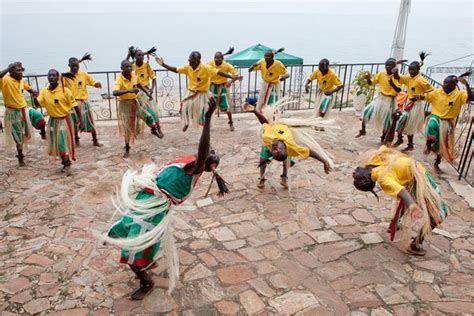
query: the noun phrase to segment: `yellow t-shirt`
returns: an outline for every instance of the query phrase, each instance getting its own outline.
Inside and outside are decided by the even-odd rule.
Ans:
[[[75,74],[75,79],[70,79],[64,76],[64,82],[66,87],[70,89],[73,95],[76,100],[86,100],[88,97],[87,86],[95,86],[96,82],[87,72],[80,70]]]
[[[156,79],[155,73],[149,64],[145,62],[140,66],[137,66],[136,62],[133,66],[132,65],[134,71],[138,78],[138,83],[144,86],[144,87],[148,87],[149,85],[150,80]]]
[[[433,90],[433,88],[424,77],[420,74],[419,74],[414,77],[412,77],[409,75],[400,75],[399,83],[400,81],[400,83],[405,85],[407,89],[408,98],[411,98],[417,95],[419,95],[424,94]]]
[[[236,69],[230,64],[224,61],[223,61],[221,65],[217,66],[214,60],[208,62],[208,65],[220,71],[228,73],[232,75],[236,75],[237,73]],[[211,77],[211,83],[220,85],[225,83],[229,80],[227,78],[217,74]]]
[[[467,91],[457,89],[457,88],[448,94],[447,95],[441,87],[435,90],[430,92],[425,95],[425,100],[431,103],[431,113],[443,119],[455,119],[458,115],[460,111],[462,106],[467,102],[468,98]]]
[[[329,69],[328,73],[325,75],[321,74],[323,73],[318,69],[316,69],[316,70],[312,72],[308,79],[312,81],[316,79],[317,79],[319,87],[319,89],[325,92],[326,91],[332,90],[337,87],[341,85],[342,85],[342,83],[335,72],[331,69]]]
[[[264,145],[268,147],[271,151],[272,146],[272,142],[275,140],[283,141],[286,145],[287,155],[290,157],[300,157],[306,160],[309,156],[310,152],[309,148],[301,146],[295,143],[292,133],[288,126],[284,124],[278,123],[271,126],[266,123],[262,125],[263,132],[262,136]]]
[[[262,79],[266,82],[271,83],[273,84],[278,82],[281,76],[284,75],[288,74],[286,67],[279,61],[274,59],[274,63],[267,69],[266,63],[265,59],[261,59],[257,62],[257,66],[253,69],[261,72]]]
[[[137,88],[137,84],[138,82],[136,74],[133,71],[130,80],[124,77],[122,73],[120,73],[118,77],[117,77],[113,87],[113,91],[122,90],[127,90]],[[119,95],[119,100],[132,100],[136,99],[137,95],[136,93],[127,93],[120,96]]]
[[[390,152],[386,146],[381,146],[382,154],[374,156],[366,164],[376,166],[376,167],[372,169],[371,177],[373,181],[378,183],[384,192],[391,197],[397,198],[401,190],[407,188],[410,184],[414,177],[411,170],[411,165],[410,158],[404,154]],[[386,173],[387,164],[391,163],[391,159],[395,159],[390,170]],[[419,162],[417,165],[418,169],[424,173],[425,169]],[[383,178],[379,179],[382,174],[385,174]]]
[[[217,69],[210,66],[206,64],[201,63],[195,70],[188,64],[177,68],[177,72],[182,74],[186,74],[188,78],[188,90],[195,92],[196,91],[204,92],[209,90],[210,83],[213,76],[217,75],[218,71]]]
[[[397,96],[398,93],[393,88],[390,84],[389,80],[392,79],[392,80],[396,86],[400,87],[400,83],[392,76],[394,75],[388,75],[386,71],[385,70],[377,73],[372,80],[372,84],[374,85],[378,84],[379,86],[379,92],[386,96]]]
[[[61,84],[57,84],[59,85],[53,90],[51,90],[47,87],[42,88],[37,99],[38,103],[43,107],[45,107],[47,112],[49,116],[55,118],[59,118],[67,116],[70,110],[77,105],[77,103],[71,91],[66,87],[64,87],[64,92]]]
[[[20,109],[26,107],[27,103],[23,93],[31,89],[30,85],[23,79],[19,81],[13,78],[8,74],[1,78],[0,79],[0,89],[2,92],[5,106],[16,109]]]

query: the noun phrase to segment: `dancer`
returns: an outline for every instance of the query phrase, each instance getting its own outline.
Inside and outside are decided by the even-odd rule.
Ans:
[[[32,136],[33,128],[40,130],[41,139],[46,139],[46,134],[45,129],[46,123],[41,112],[27,106],[27,102],[24,95],[24,91],[28,91],[33,96],[38,95],[23,78],[23,73],[24,69],[20,61],[11,64],[5,69],[0,72],[0,90],[2,91],[5,108],[4,118],[5,138],[5,143],[6,147],[16,147],[19,166],[25,166],[24,155],[23,151],[30,140]]]
[[[261,112],[267,105],[270,106],[275,103],[281,98],[280,85],[280,81],[283,81],[289,77],[288,71],[281,61],[274,59],[275,55],[285,50],[281,48],[276,51],[269,50],[264,54],[264,58],[260,60],[249,68],[249,72],[256,71],[261,71],[262,83],[259,94],[256,109]]]
[[[366,135],[366,123],[373,123],[376,130],[382,133],[381,138],[381,142],[384,143],[387,132],[392,122],[393,114],[395,114],[397,110],[397,95],[401,90],[399,82],[393,77],[393,71],[397,64],[405,61],[397,61],[393,58],[389,58],[385,63],[385,71],[379,71],[372,80],[370,74],[367,74],[366,80],[371,85],[379,85],[379,94],[370,104],[365,107],[362,113],[362,126],[356,138]]]
[[[467,81],[464,77],[468,77],[472,72],[467,72],[459,76],[450,75],[444,79],[442,87],[434,90],[423,95],[414,96],[414,101],[426,100],[431,103],[431,113],[427,119],[425,125],[426,147],[424,153],[428,154],[433,151],[436,155],[434,166],[436,172],[441,173],[440,165],[442,157],[448,161],[453,161],[455,158],[454,146],[455,136],[455,123],[458,116],[463,105],[474,100],[472,91]],[[460,90],[456,87],[459,81],[466,87],[466,90]]]
[[[132,69],[137,76],[139,85],[140,83],[144,89],[148,91],[147,95],[141,91],[138,93],[137,98],[138,104],[140,108],[139,112],[139,116],[151,129],[156,131],[156,136],[160,138],[164,136],[161,129],[159,118],[159,109],[157,103],[153,98],[153,94],[156,88],[156,76],[148,61],[144,61],[145,54],[148,58],[151,54],[153,56],[157,48],[153,47],[145,53],[139,49],[134,50]],[[150,85],[150,79],[151,81],[151,88]]]
[[[62,171],[70,175],[71,159],[76,161],[75,154],[74,129],[70,114],[70,110],[76,107],[78,116],[80,123],[80,129],[84,126],[81,113],[72,93],[68,88],[58,83],[61,81],[59,72],[52,68],[48,73],[48,86],[41,89],[38,96],[34,98],[35,105],[40,106],[45,108],[49,116],[48,129],[47,133],[48,137],[48,151],[49,155],[55,158],[60,157],[63,166]]]
[[[82,115],[82,119],[84,123],[84,128],[83,132],[91,133],[92,137],[93,145],[99,147],[103,146],[98,140],[94,121],[90,103],[88,99],[87,85],[99,89],[103,88],[102,87],[101,83],[96,81],[86,72],[80,69],[80,64],[88,60],[92,60],[90,54],[86,53],[81,59],[75,57],[71,57],[68,62],[70,70],[70,76],[64,76],[65,86],[70,89],[80,109]],[[73,112],[73,121],[77,121],[75,125],[75,141],[78,147],[80,143],[79,130],[77,127],[78,120],[74,120],[75,116]]]
[[[232,118],[230,90],[228,90],[234,81],[242,79],[241,75],[237,78],[229,80],[225,77],[223,77],[217,74],[217,75],[211,77],[210,91],[213,95],[220,110],[226,112],[229,120],[228,123],[229,123],[230,131],[235,131]],[[214,60],[210,61],[208,64],[212,67],[226,73],[233,75],[234,77],[238,75],[236,69],[230,64],[224,61],[224,57],[233,53],[234,49],[233,47],[230,47],[228,51],[224,53],[220,52],[216,52],[214,56]]]
[[[404,154],[382,145],[379,150],[372,150],[362,155],[361,161],[362,166],[356,168],[353,174],[354,186],[359,190],[373,193],[379,199],[373,188],[378,184],[385,193],[398,201],[390,225],[390,238],[393,242],[396,228],[403,228],[401,241],[403,245],[408,246],[407,250],[411,255],[424,256],[426,252],[421,246],[427,235],[448,216],[448,209],[441,197],[438,185],[430,174],[421,163]],[[416,238],[410,243],[411,228],[417,225],[416,219],[422,222]]]
[[[128,158],[130,154],[130,146],[143,132],[143,121],[139,115],[138,94],[141,90],[151,98],[149,91],[144,88],[138,81],[136,74],[132,70],[132,64],[127,60],[123,60],[121,64],[122,71],[115,81],[113,88],[113,95],[119,97],[118,118],[119,130],[125,141],[125,152],[123,156],[124,158]],[[151,127],[151,133],[158,137],[156,127]]]
[[[225,182],[216,171],[219,161],[219,157],[210,147],[210,120],[216,108],[215,99],[209,99],[197,155],[191,155],[185,156],[159,167],[154,164],[145,165],[140,172],[128,170],[124,175],[116,206],[123,215],[109,230],[108,237],[104,237],[105,241],[122,247],[120,262],[128,265],[140,281],[140,286],[130,297],[135,300],[142,300],[153,288],[154,284],[147,270],[155,266],[156,259],[164,255],[166,260],[169,278],[169,292],[171,292],[179,275],[179,262],[174,241],[172,225],[174,213],[173,205],[181,204],[188,198],[204,171],[213,172],[219,187],[219,196],[229,192]]]
[[[340,80],[337,75],[333,70],[328,67],[330,63],[328,59],[322,59],[319,63],[317,69],[311,73],[307,80],[305,87],[306,93],[309,93],[310,85],[313,80],[317,80],[318,84],[318,92],[316,93],[315,106],[316,117],[327,117],[335,101],[334,94],[335,93],[343,88],[344,86]]]
[[[268,111],[266,117],[254,106],[257,101],[253,98],[247,98],[244,108],[246,112],[254,113],[261,124],[261,128],[260,135],[262,143],[259,166],[260,170],[260,176],[257,188],[263,188],[266,180],[265,175],[266,166],[273,159],[282,162],[283,167],[283,171],[280,184],[286,189],[288,189],[288,168],[295,163],[290,158],[297,157],[305,159],[309,157],[316,159],[324,165],[324,170],[327,174],[332,170],[333,162],[315,140],[309,134],[300,132],[296,128],[292,128],[282,120],[276,119],[276,123],[271,123],[275,114],[288,103],[284,98],[274,105],[270,111]],[[304,126],[300,121],[295,125]]]
[[[396,68],[394,72],[394,78],[406,86],[409,101],[404,104],[403,111],[396,124],[397,140],[393,145],[394,149],[403,143],[403,134],[406,134],[408,139],[408,145],[401,152],[406,152],[414,150],[414,144],[413,142],[414,134],[422,131],[424,123],[425,114],[423,102],[419,101],[413,103],[412,99],[417,95],[422,95],[433,90],[433,88],[419,71],[429,53],[423,51],[419,53],[420,58],[420,62],[414,60],[408,67],[409,75],[399,75],[399,74]]]
[[[178,67],[168,66],[161,57],[155,57],[156,62],[161,66],[170,71],[177,73],[184,74],[188,77],[187,94],[181,102],[180,111],[183,124],[183,133],[187,130],[190,124],[196,126],[203,125],[204,121],[204,114],[207,110],[207,105],[209,97],[209,89],[212,77],[218,75],[225,78],[236,80],[240,78],[238,75],[232,75],[212,67],[207,64],[201,63],[201,54],[196,51],[192,51],[188,58],[189,64]]]

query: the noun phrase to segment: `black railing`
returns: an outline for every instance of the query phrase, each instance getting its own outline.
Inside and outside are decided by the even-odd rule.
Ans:
[[[161,109],[163,117],[178,115],[181,100],[184,98],[187,86],[187,77],[161,69],[154,70],[157,77],[157,88],[154,95]],[[115,80],[120,71],[102,71],[100,72],[88,72],[95,80],[102,83],[102,89],[89,88],[89,99],[92,104],[96,120],[116,120],[118,100],[112,96],[112,89]],[[305,84],[310,73],[316,69],[317,65],[288,66],[290,77],[282,83],[281,90],[283,95],[297,101],[290,108],[294,110],[314,108],[315,92],[318,88],[316,80],[313,82],[309,93],[305,94]],[[340,109],[352,106],[351,88],[353,79],[359,70],[366,70],[372,73],[376,72],[382,67],[384,63],[362,63],[358,64],[335,64],[330,67],[337,73],[345,87],[336,93],[334,107]],[[234,112],[242,112],[241,106],[247,96],[258,95],[261,80],[258,72],[249,73],[247,67],[238,67],[237,71],[245,78],[241,81],[235,83],[231,88],[232,107]],[[25,78],[34,89],[39,90],[47,84],[47,75],[26,75]]]
[[[474,177],[471,166],[473,155],[472,143],[473,139],[473,120],[471,112],[471,104],[465,106],[456,121],[456,152],[461,154],[452,164],[458,173],[460,178],[465,178],[469,184],[474,185]],[[154,70],[157,77],[157,88],[153,95],[158,102],[162,117],[178,115],[181,101],[185,95],[187,84],[186,77],[161,69]],[[318,66],[314,64],[307,65],[289,66],[288,70],[290,77],[281,84],[282,95],[287,96],[291,99],[297,101],[290,106],[290,110],[314,109],[315,94],[318,88],[317,81],[312,81],[309,93],[305,93],[305,84],[308,77]],[[89,72],[95,80],[102,82],[102,89],[89,89],[89,99],[93,105],[93,110],[96,120],[116,120],[118,101],[112,94],[113,84],[120,71],[103,71],[101,72]],[[330,67],[336,72],[343,83],[343,88],[336,93],[334,108],[341,110],[341,108],[353,107],[352,82],[359,71],[368,71],[373,74],[384,68],[384,63],[360,63],[356,64],[334,64]],[[237,71],[245,78],[241,81],[237,82],[231,87],[231,100],[233,112],[242,112],[241,106],[246,97],[258,95],[261,80],[258,72],[249,73],[247,67],[238,67]],[[28,75],[24,77],[34,89],[39,90],[47,84],[47,75]],[[434,88],[441,87],[440,83],[428,76],[423,74]],[[400,71],[404,73],[407,69],[407,65],[403,64]],[[426,103],[425,108],[426,112],[430,112],[430,106]]]

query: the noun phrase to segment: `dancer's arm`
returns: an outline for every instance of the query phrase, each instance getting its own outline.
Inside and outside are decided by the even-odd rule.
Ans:
[[[255,106],[249,105],[251,104],[246,103],[245,105],[244,103],[244,110],[247,112],[254,113],[258,119],[261,124],[267,124],[269,123],[265,116],[261,113],[256,110]]]
[[[469,102],[474,101],[474,100],[471,88],[470,88],[469,84],[465,78],[462,77],[457,80],[465,85],[468,96],[467,102]]]
[[[150,94],[153,95],[154,90],[155,92],[156,86],[156,79],[155,77],[152,81],[151,89],[150,90]]]
[[[287,73],[282,75],[281,75],[279,80],[282,81],[287,80],[285,79],[289,78],[290,75]]]
[[[396,85],[390,77],[389,82],[389,83],[394,90],[398,93],[402,92],[401,91],[401,88]]]
[[[330,165],[329,161],[326,160],[314,151],[312,150],[310,150],[310,154],[309,156],[323,163],[325,172],[327,174],[329,174],[332,169]]]
[[[213,114],[216,108],[216,102],[214,98],[210,98],[208,103],[209,107],[205,115],[205,120],[199,144],[198,151],[197,160],[191,174],[198,174],[204,171],[206,161],[209,155],[210,145],[210,122]]]
[[[155,56],[155,60],[158,64],[166,69],[175,73],[178,73],[177,68],[172,66],[165,64],[163,58],[157,56],[156,58]]]
[[[399,193],[398,196],[403,202],[405,206],[406,207],[407,207],[412,217],[417,218],[421,217],[421,210],[419,206],[417,205],[415,201],[411,195],[406,189],[402,189]]]
[[[145,93],[148,97],[148,98],[152,98],[152,93],[142,85],[141,84],[137,84],[137,87]]]
[[[335,88],[331,90],[325,92],[325,95],[331,95],[342,89],[344,85],[340,85]]]
[[[134,89],[118,90],[114,90],[113,92],[113,96],[119,96],[129,93],[135,93],[135,94],[139,92],[140,90],[137,88],[132,88]]]

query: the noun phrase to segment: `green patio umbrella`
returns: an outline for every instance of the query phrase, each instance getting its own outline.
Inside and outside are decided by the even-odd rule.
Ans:
[[[259,44],[257,44],[235,53],[230,56],[225,58],[226,61],[235,66],[249,67],[259,60],[263,58],[266,51],[272,48]],[[293,65],[303,65],[303,59],[299,57],[285,53],[286,52],[280,52],[274,58],[280,61],[286,66]]]

